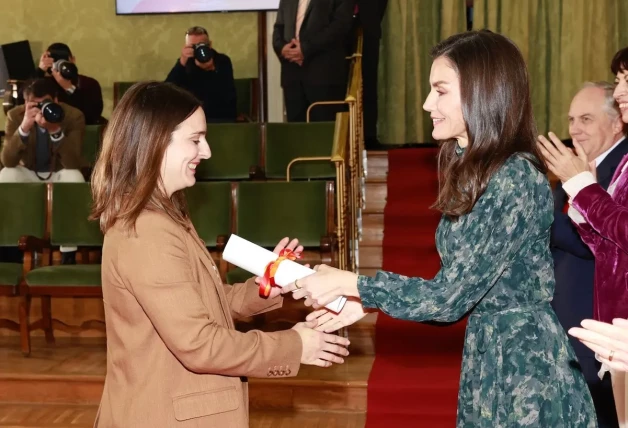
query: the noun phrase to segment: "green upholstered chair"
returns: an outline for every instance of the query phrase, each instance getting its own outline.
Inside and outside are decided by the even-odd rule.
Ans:
[[[137,82],[130,82],[127,81],[123,82],[114,82],[113,87],[113,94],[114,92],[113,102],[114,108],[115,108],[122,97],[127,90],[136,83],[139,83]]]
[[[103,125],[87,125],[85,130],[85,134],[83,142],[83,146],[82,151],[83,157],[87,162],[90,167],[93,167],[96,161],[98,153],[100,149],[104,127]]]
[[[259,170],[261,150],[261,126],[256,123],[232,123],[228,124],[207,124],[207,138],[212,154],[211,158],[201,162],[197,168],[196,173],[197,180],[237,180],[248,179]]]
[[[235,83],[237,98],[237,105],[238,121],[259,122],[259,115],[257,102],[258,100],[258,78],[242,78],[240,79],[235,79]]]
[[[248,240],[271,250],[283,237],[297,238],[315,262],[334,264],[335,257],[334,220],[334,184],[330,181],[299,181],[295,182],[240,182],[237,187],[236,218],[235,233]],[[231,283],[238,282],[251,276],[238,268],[227,273],[227,281]]]
[[[101,249],[103,240],[98,223],[88,220],[92,202],[90,187],[88,183],[54,183],[51,193],[52,201],[50,239],[49,243],[50,247],[65,246],[77,246],[81,254],[81,264],[71,265],[52,265],[51,260],[48,266],[36,268],[27,273],[21,290],[22,294],[31,297],[40,297],[42,301],[42,318],[29,325],[29,332],[38,329],[44,329],[47,342],[54,343],[53,331],[55,328],[74,333],[81,331],[81,327],[67,325],[60,321],[52,318],[51,309],[51,297],[102,297],[101,278],[101,264],[88,264],[89,249]],[[84,326],[104,331],[104,324],[98,321],[84,323]],[[30,353],[30,338],[28,336],[22,351],[26,354]]]
[[[2,183],[0,187],[0,233],[0,247],[18,249],[21,236],[31,236],[35,239],[43,239],[45,235],[46,221],[46,185],[42,183]],[[23,277],[24,273],[32,268],[34,261],[33,252],[25,252],[24,257],[24,263],[0,262],[0,296],[18,296],[19,284]],[[20,325],[13,320],[5,319],[0,319],[0,328],[6,328],[16,331],[20,331]]]
[[[335,122],[315,122],[313,123],[270,123],[266,124],[265,145],[265,176],[270,179],[285,179],[287,168],[292,159],[303,157],[331,157],[335,128]],[[291,179],[326,179],[335,178],[335,165],[329,160],[310,162],[301,162],[294,165],[291,170]]]
[[[193,187],[186,189],[186,198],[191,220],[200,238],[204,241],[206,246],[211,253],[218,267],[222,278],[226,277],[227,265],[221,257],[227,238],[231,232],[232,218],[232,183],[226,182],[198,182]]]

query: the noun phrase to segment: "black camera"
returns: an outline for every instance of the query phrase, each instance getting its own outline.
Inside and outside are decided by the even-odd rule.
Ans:
[[[65,115],[62,107],[58,104],[50,100],[43,100],[36,105],[41,111],[44,118],[48,123],[59,123],[63,121]]]
[[[204,43],[198,43],[193,45],[194,51],[194,55],[195,59],[201,63],[206,63],[212,60],[214,56],[214,52],[208,44]]]
[[[78,77],[78,69],[75,64],[69,61],[64,60],[60,60],[53,63],[52,70],[59,72],[63,78],[71,81],[75,81]]]
[[[52,70],[59,72],[63,78],[71,81],[75,81],[78,77],[78,69],[76,65],[70,61],[69,54],[64,51],[51,50],[49,53],[50,56],[54,61],[53,65],[48,71],[50,74]]]

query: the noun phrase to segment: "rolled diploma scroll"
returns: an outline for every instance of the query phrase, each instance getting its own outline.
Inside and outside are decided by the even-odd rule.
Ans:
[[[232,234],[223,252],[223,259],[255,275],[260,277],[264,275],[267,265],[278,258],[277,254],[240,237],[234,234]],[[288,285],[296,280],[303,278],[310,275],[316,271],[290,260],[284,260],[279,265],[274,278],[277,285],[283,287]],[[326,308],[337,313],[341,311],[346,301],[346,297],[343,296],[326,305]]]

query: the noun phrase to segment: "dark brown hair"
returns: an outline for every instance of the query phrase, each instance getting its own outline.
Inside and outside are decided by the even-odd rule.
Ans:
[[[202,105],[192,94],[169,83],[146,82],[136,84],[127,91],[114,111],[105,131],[102,148],[95,166],[91,184],[94,203],[90,219],[99,220],[101,229],[104,234],[118,221],[122,221],[127,230],[134,229],[135,223],[141,212],[146,209],[163,211],[178,223],[187,228],[189,223],[184,194],[180,191],[174,193],[169,199],[164,192],[160,174],[163,157],[176,128]]]
[[[536,144],[537,133],[531,105],[527,68],[521,53],[514,43],[504,36],[485,30],[457,34],[439,43],[431,51],[432,58],[445,57],[456,71],[460,81],[460,91],[463,116],[468,137],[468,146],[460,154],[456,140],[442,141],[439,157],[439,195],[434,207],[453,219],[470,212],[485,190],[491,177],[514,154],[520,153],[527,157],[540,172],[547,172]]]
[[[618,51],[613,58],[611,62],[611,70],[613,75],[617,75],[621,71],[628,71],[628,46]]]
[[[58,96],[58,87],[56,81],[51,77],[45,77],[41,78],[34,78],[27,81],[23,84],[22,89],[22,93],[25,98],[31,95],[36,98],[44,97],[49,96],[54,99]]]

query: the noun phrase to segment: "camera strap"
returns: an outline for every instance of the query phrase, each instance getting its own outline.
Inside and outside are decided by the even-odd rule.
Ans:
[[[50,138],[50,134],[48,134],[48,147],[50,155],[50,170],[47,177],[44,177],[40,176],[38,171],[34,171],[38,179],[42,181],[46,181],[50,179],[55,171],[56,163],[56,158],[53,149],[53,143]],[[36,157],[36,151],[35,153],[35,159]],[[35,166],[36,164],[36,158],[35,160]]]

